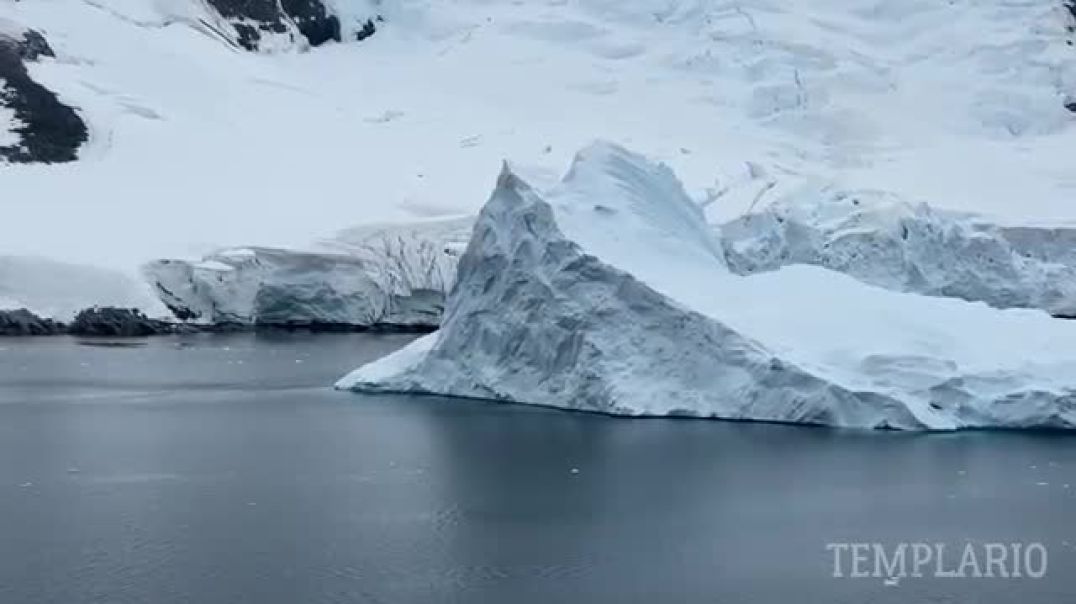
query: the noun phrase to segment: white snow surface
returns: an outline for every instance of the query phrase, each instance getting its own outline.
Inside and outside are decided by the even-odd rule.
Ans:
[[[866,282],[900,291],[981,301],[1000,308],[1017,307],[1038,308],[1059,316],[1076,317],[1076,227],[1001,227],[974,215],[935,209],[925,204],[913,204],[885,192],[866,190],[848,191],[826,186],[808,186],[756,212],[749,213],[719,227],[726,258],[734,273],[749,274],[793,264],[816,264],[851,275]]]
[[[25,308],[40,316],[70,321],[78,311],[97,305],[140,309],[152,316],[161,316],[168,313],[145,283],[122,272],[86,265],[60,262],[40,257],[0,256],[0,310]]]
[[[0,19],[42,31],[59,56],[29,66],[33,76],[78,110],[90,127],[90,140],[72,165],[0,166],[5,224],[0,255],[38,255],[128,271],[155,257],[197,258],[230,246],[299,247],[348,225],[472,214],[488,189],[488,166],[508,156],[528,166],[532,173],[555,173],[588,139],[603,137],[625,143],[676,168],[692,196],[706,200],[710,222],[721,223],[812,178],[850,189],[873,188],[944,208],[988,213],[1004,224],[1062,224],[1076,220],[1076,172],[1072,171],[1073,120],[1061,101],[1074,92],[1076,62],[1060,1],[992,0],[943,2],[864,0],[779,1],[765,0],[562,0],[523,2],[479,0],[400,0],[381,4],[385,19],[374,36],[360,43],[266,53],[241,53],[202,25],[204,6],[196,0],[35,0],[0,3]]]
[[[20,143],[20,136],[13,131],[19,124],[14,111],[5,107],[0,106],[0,146],[8,146]],[[4,79],[0,77],[0,91],[4,86]]]
[[[817,266],[794,266],[745,277],[727,270],[719,240],[668,168],[609,144],[596,144],[581,152],[561,184],[540,193],[506,168],[479,218],[448,301],[442,328],[392,355],[361,368],[339,381],[337,387],[366,391],[404,391],[484,398],[631,415],[684,415],[870,427],[949,429],[968,427],[1076,427],[1076,324],[1030,310],[999,310],[983,304],[890,291]]]

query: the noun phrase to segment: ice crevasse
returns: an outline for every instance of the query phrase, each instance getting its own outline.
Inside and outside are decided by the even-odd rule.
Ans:
[[[1076,427],[1076,324],[1033,310],[991,308],[986,304],[886,290],[819,266],[797,265],[743,277],[728,269],[720,240],[669,169],[609,143],[596,143],[578,154],[563,181],[545,192],[529,186],[506,165],[464,251],[439,330],[342,378],[336,387],[365,392],[408,392],[479,398],[625,415],[668,415],[793,422],[867,428],[950,429],[969,427]]]

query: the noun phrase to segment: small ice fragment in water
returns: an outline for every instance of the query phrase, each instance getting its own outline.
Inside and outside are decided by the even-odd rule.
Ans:
[[[70,474],[75,474],[80,473],[80,469],[76,467],[71,467],[67,469],[67,473]]]
[[[581,471],[577,468],[574,468],[574,467],[570,469],[570,473],[573,474],[577,474]]]
[[[899,577],[891,577],[884,580],[884,586],[899,586]]]
[[[30,482],[24,482],[26,483],[22,483],[18,486],[21,488],[25,488],[32,487],[34,483]]]
[[[1048,483],[1046,482],[1036,482],[1037,486],[1048,486]]]

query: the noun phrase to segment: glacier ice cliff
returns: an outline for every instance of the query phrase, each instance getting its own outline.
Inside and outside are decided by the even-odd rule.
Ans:
[[[752,274],[794,264],[814,264],[848,274],[867,283],[900,291],[981,301],[999,308],[1021,307],[1042,309],[1056,316],[1076,317],[1076,227],[1001,226],[978,216],[935,209],[925,204],[914,205],[888,193],[873,191],[847,191],[827,186],[808,187],[763,209],[721,225],[720,234],[730,268],[739,274]]]
[[[433,221],[395,226],[374,226],[352,229],[307,250],[256,247],[224,249],[195,262],[165,259],[144,265],[143,273],[159,297],[177,318],[219,325],[305,327],[332,329],[353,328],[432,328],[439,325],[446,291],[451,287],[459,252],[470,232],[472,222],[470,218]]]
[[[580,153],[562,184],[539,193],[506,168],[478,219],[458,271],[439,330],[340,379],[337,388],[368,392],[414,392],[489,399],[626,415],[673,415],[794,422],[871,428],[934,429],[995,426],[1072,428],[1076,423],[1076,325],[1032,310],[997,310],[982,304],[895,292],[867,285],[845,275],[816,266],[793,266],[753,276],[736,276],[726,264],[722,245],[671,171],[615,146],[599,143]]]

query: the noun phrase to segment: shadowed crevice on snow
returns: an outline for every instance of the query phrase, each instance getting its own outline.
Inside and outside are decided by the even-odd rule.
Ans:
[[[19,141],[0,148],[0,160],[16,163],[58,163],[74,161],[78,158],[78,150],[88,139],[87,127],[75,110],[61,102],[55,93],[47,89],[32,78],[25,64],[43,57],[55,57],[54,53],[43,36],[37,32],[29,30],[23,32],[20,39],[0,34],[0,102],[0,106],[13,111],[14,121],[11,132]]]

